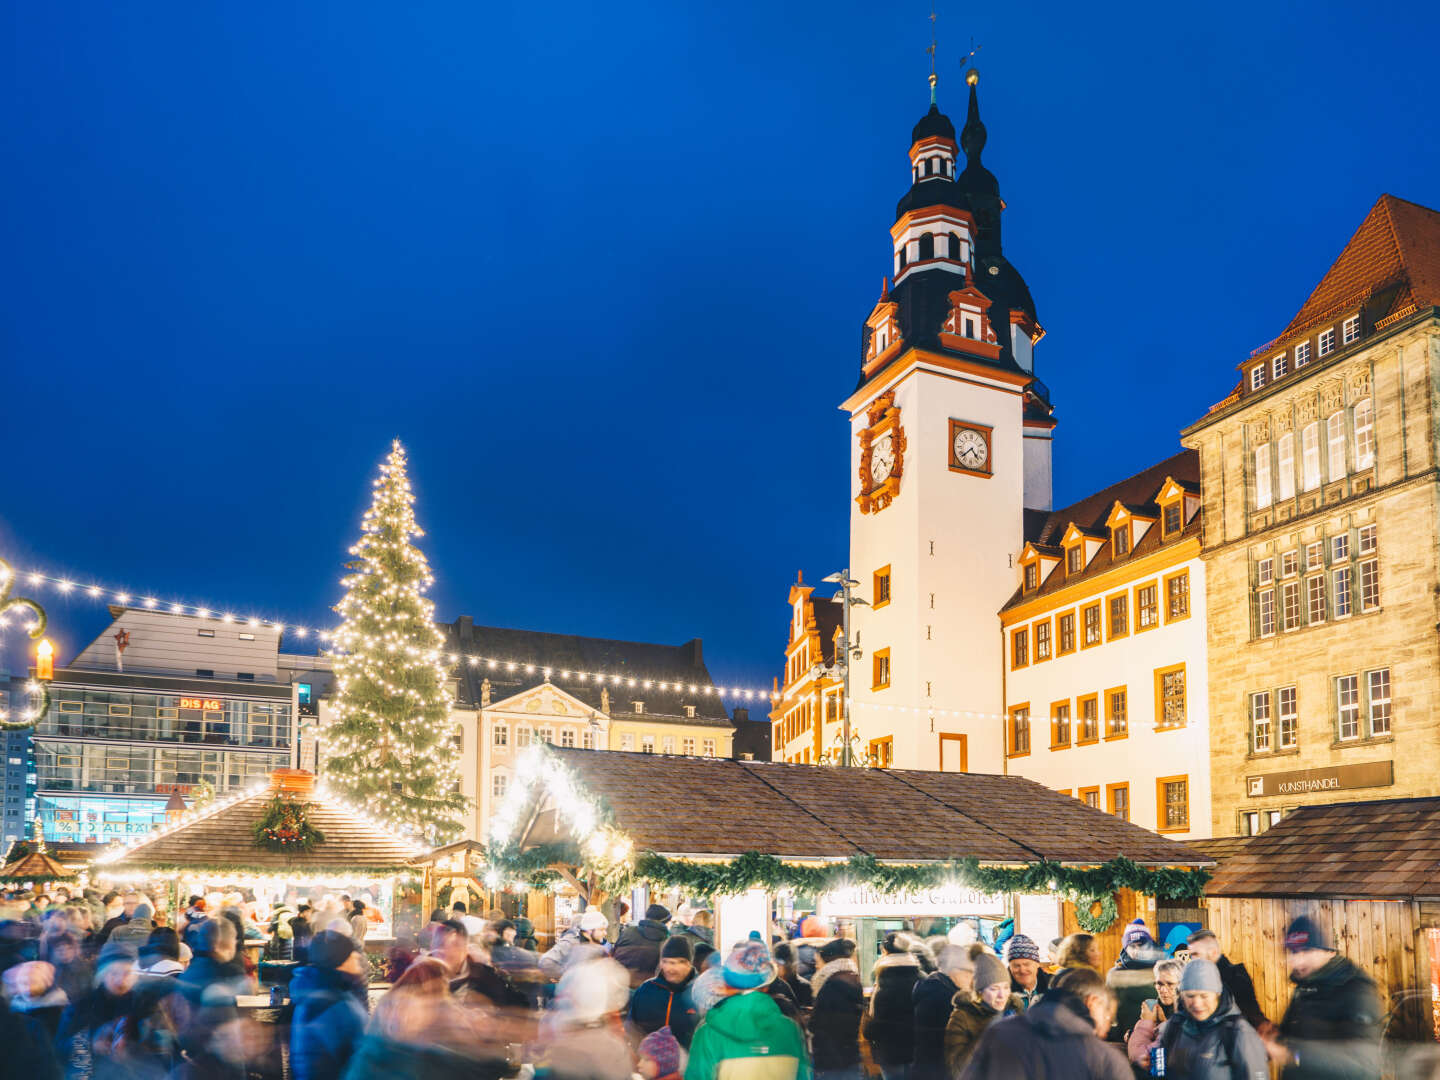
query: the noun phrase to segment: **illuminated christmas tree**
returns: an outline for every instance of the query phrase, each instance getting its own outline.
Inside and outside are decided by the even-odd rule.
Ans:
[[[323,775],[332,787],[392,826],[417,832],[435,844],[460,837],[466,801],[458,788],[459,763],[450,716],[452,694],[441,652],[443,637],[432,621],[433,605],[423,594],[433,582],[426,558],[412,541],[423,534],[416,523],[404,449],[397,439],[375,482],[373,503],[362,521],[362,539],[349,550],[356,558],[342,582],[347,593],[336,609],[343,621],[335,635],[334,666],[337,681],[333,720],[322,732],[327,756]]]

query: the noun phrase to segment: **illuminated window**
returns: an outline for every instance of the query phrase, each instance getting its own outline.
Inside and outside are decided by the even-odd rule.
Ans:
[[[1272,704],[1270,692],[1252,693],[1250,703],[1252,748],[1257,753],[1270,751],[1272,745]]]
[[[1060,616],[1058,620],[1058,655],[1064,655],[1072,652],[1076,649],[1075,630],[1075,616],[1072,612]]]
[[[1280,749],[1292,749],[1298,745],[1298,708],[1296,687],[1283,687],[1277,692],[1278,706],[1278,745]]]
[[[1256,509],[1263,509],[1271,505],[1273,498],[1271,471],[1271,449],[1268,443],[1256,448],[1254,452],[1254,469],[1256,496]]]
[[[1084,545],[1083,541],[1067,549],[1067,574],[1071,575],[1081,573],[1084,568]]]
[[[1101,608],[1099,603],[1083,608],[1084,626],[1084,645],[1088,647],[1099,644],[1102,639],[1102,629]]]
[[[873,607],[877,608],[887,605],[891,599],[891,567],[888,565],[876,571],[873,578]]]
[[[508,746],[509,740],[509,728],[507,724],[497,723],[492,730],[492,741],[494,746],[501,747]]]
[[[574,748],[576,744],[576,733],[573,727],[565,727],[560,730],[560,746],[567,748]]]
[[[1128,698],[1127,689],[1122,687],[1107,691],[1106,696],[1107,701],[1106,720],[1107,725],[1106,738],[1124,737],[1128,732]]]
[[[703,754],[706,757],[712,758],[716,756],[716,741],[712,738],[707,738],[702,741]]]
[[[1281,587],[1281,603],[1282,629],[1286,631],[1297,629],[1301,624],[1300,585],[1298,581],[1285,581]]]
[[[1178,500],[1165,505],[1162,515],[1162,533],[1164,537],[1168,538],[1181,532],[1183,528],[1183,502]]]
[[[1085,697],[1079,698],[1077,702],[1078,720],[1077,743],[1082,744],[1092,743],[1098,741],[1099,735],[1098,699],[1095,694]]]
[[[1051,655],[1051,624],[1048,619],[1035,624],[1035,657],[1037,661],[1048,660]]]
[[[1188,571],[1166,578],[1167,614],[1167,621],[1187,617],[1190,612],[1190,595]]]
[[[1278,458],[1277,462],[1279,495],[1281,499],[1293,498],[1295,491],[1294,437],[1292,433],[1288,432],[1280,436],[1277,444]]]
[[[1112,547],[1113,555],[1118,558],[1127,554],[1130,549],[1130,528],[1128,523],[1115,527],[1112,531]]]
[[[1307,599],[1307,616],[1309,624],[1314,625],[1323,623],[1326,618],[1326,579],[1322,573],[1306,579]]]
[[[647,734],[642,736],[641,741],[641,752],[647,754],[653,754],[655,751],[655,736]]]
[[[879,689],[888,687],[890,683],[891,668],[890,663],[890,650],[887,648],[876,651],[872,658],[872,689]]]
[[[1321,485],[1321,474],[1319,440],[1319,426],[1317,422],[1306,425],[1302,432],[1302,490],[1309,491]]]
[[[1126,635],[1128,631],[1128,594],[1122,594],[1109,598],[1109,632],[1108,636],[1112,639]]]
[[[1357,470],[1371,467],[1374,463],[1375,450],[1373,409],[1371,399],[1367,398],[1357,403],[1354,408],[1353,418],[1354,422],[1355,460]]]
[[[886,737],[881,739],[871,740],[869,744],[869,761],[872,767],[883,768],[890,768],[893,762],[893,737]]]
[[[695,739],[692,737],[682,737],[681,744],[681,751],[684,756],[694,756],[695,752]]]
[[[547,745],[554,745],[554,729],[549,725],[543,725],[538,729],[537,736],[538,741]]]
[[[1018,668],[1026,666],[1029,661],[1029,634],[1028,627],[1023,627],[1012,632],[1012,668]]]
[[[661,743],[661,750],[663,754],[669,755],[673,755],[675,751],[675,736],[663,736]]]
[[[1158,831],[1165,832],[1185,831],[1189,829],[1188,796],[1188,776],[1178,776],[1157,779]]]
[[[1130,805],[1128,784],[1121,784],[1107,785],[1107,795],[1108,811],[1113,815],[1126,821],[1130,820]]]
[[[1343,478],[1346,474],[1346,442],[1345,419],[1343,411],[1332,414],[1327,420],[1328,468],[1328,479],[1332,482]]]
[[[1096,787],[1089,787],[1079,788],[1077,792],[1077,796],[1082,803],[1089,808],[1098,810],[1100,805],[1100,795],[1098,786]]]
[[[1137,629],[1142,630],[1152,628],[1158,624],[1158,612],[1157,589],[1153,583],[1136,589],[1136,615]]]
[[[1371,737],[1391,734],[1391,703],[1390,672],[1388,668],[1367,672],[1367,693],[1369,710],[1370,732]]]
[[[1156,726],[1162,728],[1172,728],[1184,726],[1187,720],[1187,703],[1185,666],[1181,664],[1169,668],[1159,669],[1155,672],[1156,692]]]
[[[1052,749],[1064,748],[1071,745],[1071,707],[1068,701],[1052,705]]]

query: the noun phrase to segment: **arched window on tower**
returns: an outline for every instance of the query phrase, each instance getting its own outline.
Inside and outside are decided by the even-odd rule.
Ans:
[[[929,176],[934,175],[935,158],[926,158],[926,175]]]
[[[907,266],[908,258],[907,259],[908,243],[902,243],[898,251],[898,261],[897,274]]]
[[[921,235],[919,239],[919,250],[918,259],[922,261],[935,258],[935,246],[933,234],[927,232]]]
[[[948,258],[957,261],[961,260],[961,245],[959,235],[953,232],[948,235]]]
[[[919,177],[919,168],[917,164],[916,166],[912,166],[912,181],[918,181]]]

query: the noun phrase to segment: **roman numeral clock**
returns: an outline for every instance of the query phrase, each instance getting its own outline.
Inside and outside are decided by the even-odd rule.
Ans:
[[[895,395],[893,391],[880,396],[867,411],[866,425],[858,434],[860,461],[858,473],[860,493],[856,500],[862,513],[869,514],[883,510],[898,494],[903,470],[906,437],[900,422],[900,409],[894,402]]]

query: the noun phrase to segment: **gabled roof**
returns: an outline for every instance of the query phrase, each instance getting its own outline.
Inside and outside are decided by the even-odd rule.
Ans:
[[[47,853],[32,851],[5,865],[0,871],[0,880],[21,881],[25,880],[44,881],[60,880],[74,878],[76,874],[59,863]]]
[[[422,847],[363,819],[321,792],[301,795],[309,806],[308,821],[326,836],[310,853],[287,854],[255,846],[253,828],[264,816],[278,789],[273,786],[227,803],[184,824],[161,831],[114,856],[97,860],[95,870],[128,872],[152,870],[158,873],[181,867],[198,871],[232,871],[242,867],[260,872],[309,874],[322,873],[391,873],[424,852]]]
[[[1440,899],[1440,797],[1341,803],[1301,807],[1259,835],[1245,840],[1239,850],[1223,860],[1205,891],[1209,897],[1314,897],[1361,900]]]
[[[1440,304],[1440,212],[1387,194],[1382,195],[1279,338],[1270,346],[1358,306],[1390,285],[1398,286],[1382,309],[1371,313],[1375,321],[1412,307],[1426,307]]]
[[[612,715],[633,713],[633,701],[644,701],[646,716],[685,716],[684,705],[695,705],[697,719],[728,720],[728,714],[719,694],[706,694],[704,689],[715,685],[704,663],[701,640],[697,638],[678,646],[475,625],[472,618],[464,616],[445,626],[445,651],[462,657],[455,672],[461,683],[461,699],[475,707],[481,699],[481,685],[487,677],[491,684],[491,701],[499,701],[546,682],[542,669],[549,667],[556,673],[556,684],[594,709],[601,707],[601,685],[593,681],[560,680],[557,673],[566,670],[622,676],[622,682],[606,682]],[[629,678],[697,686],[699,693],[676,693],[628,686]],[[469,655],[519,662],[515,672],[467,662]],[[525,673],[525,664],[533,665],[535,671]]]
[[[1212,861],[1184,846],[1019,776],[852,768],[548,748],[570,771],[580,789],[601,800],[636,848],[674,855],[739,855],[751,850],[787,858],[845,858],[861,852],[892,862],[938,861],[970,857],[996,864],[1034,863],[1043,859],[1084,865],[1099,864],[1122,855],[1142,864],[1205,866]]]

